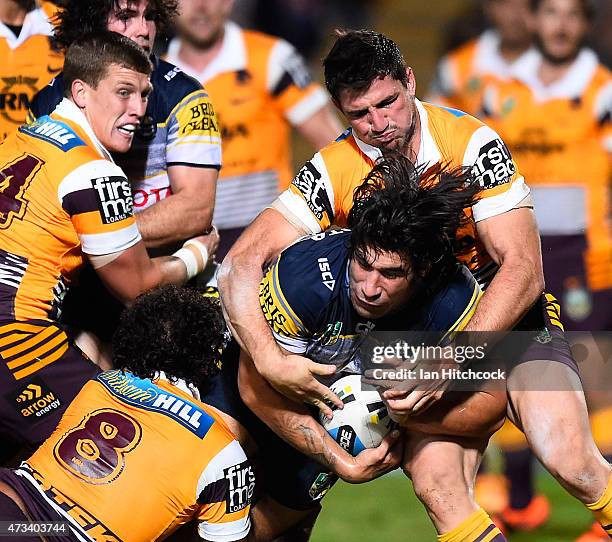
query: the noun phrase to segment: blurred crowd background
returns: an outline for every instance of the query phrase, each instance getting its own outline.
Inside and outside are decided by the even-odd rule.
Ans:
[[[236,0],[230,17],[240,25],[285,39],[293,45],[306,60],[315,81],[322,83],[321,60],[328,50],[336,28],[372,28],[384,33],[397,42],[417,78],[417,96],[422,99],[432,98],[454,107],[462,104],[471,114],[480,115],[497,129],[510,147],[534,194],[537,203],[543,201],[538,215],[544,242],[545,274],[566,313],[568,330],[611,331],[610,293],[612,289],[610,227],[610,173],[612,86],[610,74],[599,66],[601,83],[590,98],[587,81],[578,94],[564,97],[572,104],[559,118],[570,119],[567,125],[554,124],[558,120],[544,109],[530,109],[533,115],[544,115],[541,125],[551,119],[550,133],[563,129],[564,145],[586,149],[583,156],[574,151],[560,168],[551,166],[549,171],[562,171],[557,179],[549,172],[546,178],[538,178],[544,162],[531,163],[529,156],[521,158],[522,146],[512,144],[521,120],[512,118],[512,109],[522,98],[520,92],[488,107],[485,81],[466,77],[459,103],[449,93],[446,69],[452,58],[446,56],[493,27],[514,42],[517,57],[530,46],[531,38],[521,19],[529,0]],[[516,531],[532,531],[546,522],[550,514],[550,505],[533,484],[533,461],[518,430],[507,427],[497,442],[505,452],[505,462],[490,471],[504,471],[511,478],[482,477],[488,482],[481,485],[483,503],[494,514],[506,514],[503,521]],[[4,131],[24,120],[27,102],[60,68],[57,51],[51,45],[35,58],[43,75],[9,72],[8,50],[2,42],[4,59],[1,67],[0,127]],[[583,43],[594,50],[603,66],[612,68],[612,0],[594,0],[595,13]],[[610,396],[599,385],[600,393],[589,396],[594,414],[594,432],[602,451],[612,457],[612,414]],[[294,172],[324,141],[294,135],[291,140]],[[584,215],[581,229],[561,231],[558,226],[545,227],[572,201],[577,215]],[[1,37],[14,45],[22,26],[7,19],[0,24]],[[563,179],[563,171],[582,165],[600,163],[595,174],[585,173],[584,178]],[[27,4],[32,8],[41,5],[51,17],[56,6],[49,2],[34,3],[0,0],[1,14],[11,13],[5,9],[10,4]],[[156,53],[163,55],[175,33],[157,36]],[[593,116],[588,111],[575,121],[568,115],[593,99]],[[328,540],[339,534],[323,520],[318,540]],[[593,532],[591,538],[581,538],[582,542],[603,540],[601,533]],[[390,490],[387,486],[378,493],[373,488],[370,493],[384,499]],[[572,540],[569,534],[558,538],[548,533],[546,540]],[[578,261],[576,271],[564,271],[571,261]],[[228,229],[239,231],[245,224],[229,224]],[[554,152],[554,145],[543,154],[542,161]],[[507,515],[507,510],[524,511],[523,515]],[[561,252],[560,246],[571,251],[569,256]],[[490,8],[494,3],[500,10],[495,14]],[[585,141],[572,141],[573,133]],[[546,201],[560,202],[547,208]],[[504,96],[505,87],[494,96]],[[332,505],[326,517],[332,518]],[[299,129],[301,122],[290,122]],[[210,93],[216,109],[215,95]],[[327,128],[340,126],[332,122]]]

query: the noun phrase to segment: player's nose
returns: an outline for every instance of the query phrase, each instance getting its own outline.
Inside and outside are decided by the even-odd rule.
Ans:
[[[375,273],[369,273],[365,279],[362,283],[362,292],[364,299],[370,301],[375,299],[379,297],[382,290],[377,277]]]
[[[372,110],[369,115],[370,119],[370,123],[372,132],[376,133],[380,133],[384,132],[388,125],[388,121],[383,113],[377,110]]]

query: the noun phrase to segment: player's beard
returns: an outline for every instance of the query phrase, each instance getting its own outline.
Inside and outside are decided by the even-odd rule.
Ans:
[[[200,36],[196,33],[188,32],[184,32],[184,36],[183,39],[189,43],[194,48],[202,51],[206,51],[212,48],[218,42],[223,39],[224,29],[222,25],[217,31],[212,33],[207,36],[203,37]]]
[[[412,113],[408,128],[406,130],[403,136],[394,140],[393,144],[383,149],[383,155],[385,149],[394,152],[398,152],[402,154],[411,161],[416,164],[417,153],[411,151],[411,144],[418,129],[420,129],[420,125],[418,113],[414,97],[412,95],[410,99],[412,103]]]
[[[540,38],[536,35],[534,38],[534,42],[537,48],[548,63],[554,65],[559,65],[568,64],[574,61],[580,52],[585,42],[584,38],[577,43],[575,48],[571,50],[568,54],[561,56],[557,56],[548,51]]]

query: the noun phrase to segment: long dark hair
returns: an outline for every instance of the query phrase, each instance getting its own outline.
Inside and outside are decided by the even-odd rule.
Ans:
[[[85,34],[96,33],[107,30],[107,22],[110,14],[119,7],[119,0],[66,0],[62,2],[63,9],[59,10],[53,21],[55,28],[54,44],[65,50],[79,37]],[[167,28],[178,12],[178,0],[148,0],[151,17],[155,22],[158,32]]]
[[[431,277],[442,279],[456,266],[456,231],[467,217],[463,211],[472,205],[479,188],[467,170],[451,170],[439,164],[426,170],[418,169],[406,158],[396,153],[388,153],[379,160],[360,186],[354,191],[354,204],[349,214],[348,223],[351,230],[351,254],[364,262],[366,253],[372,251],[397,253],[413,274],[424,279]]]

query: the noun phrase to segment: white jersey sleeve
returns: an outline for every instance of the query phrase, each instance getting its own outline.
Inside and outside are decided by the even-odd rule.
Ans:
[[[475,180],[481,187],[478,201],[472,208],[474,218],[476,222],[504,213],[512,209],[525,198],[529,195],[530,191],[518,169],[507,146],[496,132],[487,126],[481,126],[472,135],[467,145],[463,159],[463,165],[472,169]]]
[[[82,252],[93,256],[111,254],[124,251],[142,240],[133,215],[133,198],[130,184],[121,168],[107,160],[100,159],[89,162],[78,167],[68,174],[59,184],[57,194],[61,205],[70,217],[81,242]]]
[[[233,440],[216,455],[206,466],[199,479],[197,489],[197,500],[201,507],[198,517],[198,532],[203,539],[213,542],[231,542],[245,538],[248,534],[251,526],[249,513],[255,485],[255,477],[253,468],[240,445],[237,441]]]

